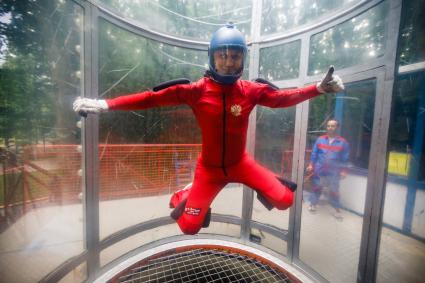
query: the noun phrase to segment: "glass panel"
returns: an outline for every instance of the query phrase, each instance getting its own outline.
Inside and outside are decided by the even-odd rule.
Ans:
[[[123,255],[135,249],[147,244],[154,242],[159,239],[164,238],[175,236],[182,234],[178,226],[174,224],[171,225],[164,225],[160,227],[154,229],[150,229],[140,233],[131,236],[119,242],[104,249],[100,254],[100,265],[103,266]]]
[[[414,0],[410,1],[403,1],[403,7],[402,18],[400,30],[400,40],[399,44],[400,48],[399,61],[400,65],[406,65],[418,62],[425,61],[425,0]]]
[[[425,72],[398,77],[395,85],[393,114],[390,126],[388,172],[386,187],[383,220],[384,227],[381,232],[381,240],[379,252],[377,282],[422,282],[425,275],[424,265],[425,259],[425,218],[424,214],[425,208],[425,145],[424,140],[425,118]]]
[[[313,75],[321,73],[327,70],[330,65],[334,65],[337,69],[344,68],[367,62],[372,59],[378,58],[384,55],[386,47],[386,39],[388,35],[386,20],[389,9],[388,1],[387,0],[362,14],[332,28],[326,31],[311,36],[308,74]]]
[[[66,283],[85,282],[86,279],[87,281],[87,266],[86,262],[84,262],[78,266],[61,279],[60,279],[59,283]]]
[[[266,107],[258,106],[257,112],[255,152],[255,159],[263,165],[278,175],[290,180],[292,173],[292,163],[294,139],[295,117],[295,107],[276,109]],[[252,220],[260,222],[284,230],[288,230],[288,224],[289,210],[282,211],[275,209],[268,211],[255,196]],[[286,251],[286,242],[266,234],[253,230],[252,233],[260,237],[263,245],[267,246],[278,252]]]
[[[9,1],[2,4],[0,10],[0,43],[2,55],[0,59],[0,171],[0,282],[37,282],[62,263],[84,251],[81,193],[81,149],[80,131],[76,126],[78,118],[72,110],[72,102],[77,96],[82,94],[83,50],[83,9],[69,1]]]
[[[211,222],[209,227],[207,228],[201,229],[200,234],[215,234],[228,236],[238,238],[240,237],[240,229],[241,229],[240,225],[236,225],[228,223],[218,222]],[[215,213],[215,210],[213,205],[212,208],[213,213]],[[239,195],[237,199],[241,199],[239,198],[242,197],[242,194]],[[216,202],[214,203],[222,203],[223,205],[223,202],[214,201]],[[230,206],[228,202],[227,201],[227,206]],[[232,213],[234,213],[234,209]],[[241,189],[242,191],[242,186]],[[220,213],[223,214],[225,213]]]
[[[203,41],[209,41],[212,34],[221,26],[228,22],[233,22],[243,34],[249,38],[251,28],[252,0],[243,0],[235,1],[219,0],[215,1],[203,0],[161,0],[151,1],[115,0],[100,0],[106,4],[113,10],[117,11],[124,17],[139,21],[149,29],[177,36],[197,39]]]
[[[172,107],[156,108],[144,111],[112,112],[102,115],[100,119],[99,147],[100,161],[100,192],[101,196],[100,211],[100,229],[102,238],[116,231],[141,222],[163,216],[168,216],[170,212],[168,204],[171,193],[191,182],[195,165],[200,149],[200,132],[189,107]],[[185,77],[195,80],[203,74],[208,53],[174,47],[145,39],[110,24],[105,21],[100,21],[99,78],[100,97],[109,97],[146,90],[162,82],[181,77]],[[132,215],[132,217],[122,217],[122,215]]]
[[[375,79],[361,82],[346,84],[346,92],[335,95],[323,95],[311,100],[310,106],[306,158],[306,170],[303,187],[304,200],[301,220],[300,255],[301,260],[305,262],[331,282],[356,282],[366,191],[367,185],[368,167],[374,111],[376,83]],[[335,131],[331,131],[337,123],[330,118],[336,119],[339,123]]]
[[[171,225],[166,225],[153,229],[148,230],[131,236],[111,246],[104,249],[101,253],[100,258],[100,262],[101,266],[103,266],[133,250],[154,242],[159,239],[164,238],[181,235],[181,232],[177,225],[173,224]],[[211,233],[210,229],[216,234],[218,230],[224,232],[223,235],[239,237],[240,233],[240,226],[215,222],[215,223],[212,222],[209,228],[205,230],[201,230],[202,232]],[[170,282],[166,281],[162,280],[165,282]]]
[[[187,106],[155,108],[143,111],[113,112],[103,114],[100,118],[100,146],[99,150],[100,160],[100,228],[101,238],[126,227],[152,219],[170,215],[169,200],[172,193],[192,182],[196,161],[201,149],[201,139],[200,132],[191,109]],[[207,51],[197,51],[175,47],[149,40],[123,30],[105,21],[100,22],[99,79],[101,97],[111,97],[146,90],[162,82],[181,77],[187,77],[194,81],[202,77],[207,60]],[[212,212],[241,216],[242,190],[230,185],[222,191],[212,205]],[[220,200],[230,195],[233,200],[239,200],[240,205],[223,206]]]
[[[320,21],[329,17],[330,14],[337,12],[347,7],[357,4],[360,0],[307,0],[303,1],[295,0],[284,1],[276,0],[263,0],[262,5],[262,11],[261,34],[266,35],[275,33],[286,32],[289,30],[300,26],[306,24]]]
[[[300,52],[301,45],[301,41],[299,40],[293,42],[282,45],[265,48],[260,49],[260,59],[259,76],[266,79],[270,81],[290,79],[297,78],[299,74]]]

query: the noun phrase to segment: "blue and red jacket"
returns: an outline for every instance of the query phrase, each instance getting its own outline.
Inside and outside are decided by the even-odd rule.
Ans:
[[[314,144],[311,156],[311,163],[313,166],[315,174],[338,173],[342,172],[346,168],[349,157],[349,144],[342,136],[336,136],[330,145],[328,135],[323,135],[318,138]]]

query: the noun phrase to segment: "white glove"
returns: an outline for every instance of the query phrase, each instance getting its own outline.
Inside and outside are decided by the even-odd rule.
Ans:
[[[333,65],[332,67],[331,65],[327,73],[322,80],[322,81],[318,82],[316,86],[319,92],[322,93],[334,93],[343,91],[345,89],[343,83],[341,79],[338,75],[333,75],[334,69]]]
[[[81,115],[85,116],[84,114],[90,113],[94,113],[96,114],[102,112],[104,112],[108,110],[108,105],[106,101],[104,100],[92,99],[79,97],[74,101],[73,106],[73,110]]]

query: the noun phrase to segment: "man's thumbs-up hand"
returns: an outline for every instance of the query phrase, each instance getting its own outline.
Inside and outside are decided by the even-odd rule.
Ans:
[[[335,68],[331,65],[327,73],[324,77],[320,82],[318,82],[316,86],[319,92],[324,93],[332,93],[339,92],[344,90],[344,86],[342,81],[341,78],[337,75],[333,75],[334,69]]]

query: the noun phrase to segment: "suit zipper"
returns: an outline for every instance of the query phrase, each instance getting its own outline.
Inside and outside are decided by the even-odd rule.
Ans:
[[[223,125],[222,140],[222,169],[225,176],[227,176],[227,174],[225,166],[225,144],[226,138],[225,140],[226,126],[226,105],[225,94],[223,91],[222,95],[223,103],[223,118],[222,116],[223,121]]]

